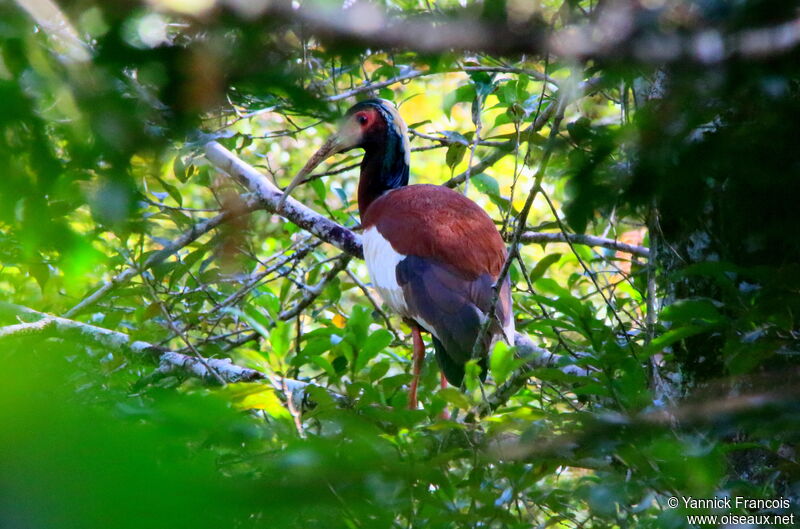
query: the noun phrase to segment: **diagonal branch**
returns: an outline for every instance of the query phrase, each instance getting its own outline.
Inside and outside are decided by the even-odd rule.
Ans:
[[[555,141],[568,99],[563,91],[561,97],[549,107],[557,106],[554,122],[549,133],[548,143],[541,160],[532,185],[522,209],[517,219],[507,257],[501,270],[492,288],[492,297],[486,315],[472,349],[471,358],[478,358],[485,353],[484,339],[488,332],[490,326],[494,321],[496,307],[499,299],[501,289],[509,272],[511,264],[519,252],[519,247],[521,236],[526,227],[528,216],[536,196],[542,190],[541,186],[549,160],[555,145]]]
[[[528,336],[517,332],[514,337],[514,345],[517,349],[518,356],[524,360],[525,364],[512,373],[504,383],[498,386],[494,393],[478,405],[475,411],[468,415],[465,421],[470,423],[474,416],[484,417],[502,406],[527,383],[533,370],[553,366],[558,366],[565,358],[540,347],[536,346]],[[590,368],[584,368],[570,363],[557,369],[566,374],[580,376],[589,376],[595,371]]]
[[[277,203],[283,193],[256,169],[216,142],[210,142],[206,147],[206,154],[212,164],[244,184],[251,191],[256,193],[256,197],[249,200],[257,202],[258,206],[247,203],[254,208],[261,206],[276,214]],[[320,239],[333,245],[354,257],[362,258],[361,238],[349,229],[315,212],[289,196],[286,202],[285,209],[278,214],[315,235]],[[536,243],[543,244],[569,241],[575,244],[603,247],[643,257],[649,256],[649,248],[627,244],[607,238],[587,235],[524,231],[520,236],[519,243]],[[451,187],[462,181],[457,176],[445,184]],[[473,166],[473,172],[478,172],[486,168],[480,163]],[[588,84],[596,88],[598,84],[596,81]]]
[[[299,314],[318,297],[320,296],[325,288],[340,272],[346,268],[352,257],[350,254],[342,254],[336,261],[334,265],[318,283],[308,288],[302,298],[289,308],[283,311],[278,315],[278,319],[285,321],[295,317]]]
[[[227,149],[217,142],[213,141],[206,144],[205,149],[207,159],[214,165],[232,177],[254,193],[263,208],[273,213],[277,213],[323,240],[332,244],[345,252],[360,258],[363,256],[360,237],[350,230],[327,218],[320,215],[291,197],[284,202],[282,209],[278,211],[278,205],[283,193],[268,179],[264,175],[248,164],[244,162]]]

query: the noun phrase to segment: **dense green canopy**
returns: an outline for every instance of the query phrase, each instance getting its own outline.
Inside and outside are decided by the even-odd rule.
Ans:
[[[700,0],[285,1],[155,0],[136,2],[18,0],[0,5],[0,362],[0,526],[9,527],[579,528],[700,526],[687,515],[793,515],[800,504],[799,433],[800,227],[800,22],[797,2]],[[406,409],[411,367],[411,330],[383,307],[360,258],[355,198],[360,150],[337,156],[292,195],[312,210],[276,211],[278,193],[329,135],[348,106],[369,96],[392,100],[411,129],[411,182],[449,185],[476,201],[492,216],[509,247],[518,348],[499,342],[491,353],[489,379],[481,385],[476,362],[469,364],[464,388],[441,388],[430,342],[417,411]],[[688,506],[683,498],[788,499],[779,505]]]

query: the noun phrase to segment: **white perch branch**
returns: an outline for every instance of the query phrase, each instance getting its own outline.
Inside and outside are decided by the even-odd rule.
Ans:
[[[282,193],[267,177],[217,142],[212,141],[205,145],[206,156],[212,164],[241,183],[257,196],[264,208],[285,218],[312,233],[323,240],[354,256],[361,258],[363,254],[360,237],[349,229],[319,214],[291,197],[286,200],[282,212],[277,209]],[[567,238],[573,243],[592,246],[600,246],[645,257],[650,253],[645,247],[626,244],[610,239],[595,236],[528,231],[522,234],[521,242],[534,243],[565,242]]]
[[[256,194],[262,205],[268,211],[279,214],[300,227],[312,233],[321,239],[332,244],[345,252],[358,257],[363,255],[360,237],[352,231],[325,217],[320,215],[291,197],[285,201],[282,209],[278,212],[278,205],[283,193],[267,178],[260,172],[240,159],[230,151],[217,142],[213,141],[205,145],[206,158],[214,165],[238,181],[252,192]]]
[[[216,383],[217,379],[205,366],[210,366],[226,383],[267,381],[281,394],[290,393],[295,405],[300,406],[307,397],[307,389],[314,384],[287,378],[234,364],[230,358],[204,358],[202,362],[196,357],[168,350],[143,341],[133,341],[127,334],[64,318],[50,315],[26,307],[0,302],[0,315],[15,315],[26,319],[39,318],[35,321],[0,327],[0,343],[31,336],[56,337],[94,345],[122,353],[127,356],[152,361],[158,361],[159,365],[155,372],[156,377],[176,374],[199,378],[209,383]],[[343,396],[323,388],[333,399],[342,404],[348,400]]]

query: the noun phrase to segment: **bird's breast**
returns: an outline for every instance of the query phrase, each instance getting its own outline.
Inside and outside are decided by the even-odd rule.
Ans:
[[[364,233],[362,239],[365,260],[373,285],[391,310],[404,317],[411,317],[401,288],[398,283],[396,274],[397,266],[406,256],[397,252],[392,246],[381,234],[375,226],[370,226]]]

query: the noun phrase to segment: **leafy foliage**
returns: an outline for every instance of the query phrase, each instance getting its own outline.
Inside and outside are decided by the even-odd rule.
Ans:
[[[732,57],[710,68],[677,61],[661,68],[626,60],[575,62],[553,56],[497,57],[487,54],[383,49],[314,19],[301,24],[277,3],[151,3],[76,2],[64,6],[65,24],[49,24],[15,4],[0,5],[0,293],[0,353],[7,376],[0,393],[0,518],[11,527],[167,527],[685,527],[687,510],[667,508],[668,496],[797,497],[797,263],[798,120],[797,51],[769,59]],[[476,364],[469,369],[465,390],[441,387],[436,363],[429,357],[421,379],[421,410],[406,410],[411,361],[409,328],[375,299],[364,265],[258,205],[254,198],[206,160],[201,146],[215,138],[278,184],[287,184],[354,100],[374,96],[393,100],[412,129],[412,181],[457,185],[486,209],[508,241],[540,169],[546,175],[527,223],[530,231],[564,235],[570,243],[524,244],[511,268],[517,329],[555,356],[543,367],[503,342],[493,348],[488,383],[479,385]],[[403,22],[431,16],[470,17],[480,27],[566,27],[604,14],[595,2],[484,2],[479,5],[409,0],[382,5]],[[780,2],[685,2],[640,8],[641,33],[715,25],[733,31],[783,21],[791,14]],[[350,152],[315,175],[296,195],[310,207],[352,230],[359,226],[354,201],[358,154]],[[228,383],[163,367],[166,352],[227,359],[269,378]],[[64,336],[24,326],[42,317],[21,306],[94,326]],[[568,238],[583,233],[650,247],[649,259]],[[98,327],[150,344],[140,355],[92,338]]]

